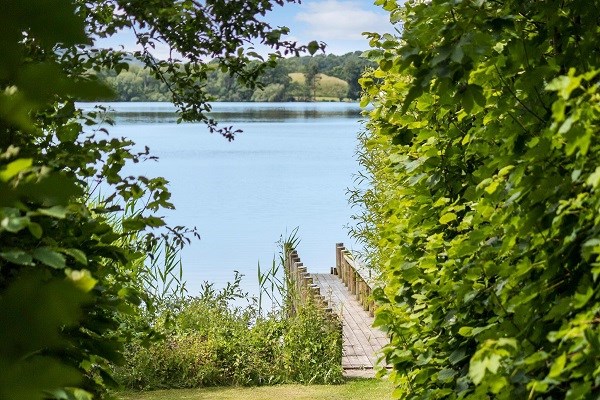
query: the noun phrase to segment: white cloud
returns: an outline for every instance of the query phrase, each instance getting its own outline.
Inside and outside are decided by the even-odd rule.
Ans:
[[[315,39],[327,42],[329,40],[365,40],[361,32],[383,32],[390,31],[391,25],[387,15],[377,13],[372,10],[374,6],[370,6],[371,10],[364,6],[364,0],[360,1],[336,0],[321,0],[319,1],[314,1],[305,5],[306,9],[298,13],[295,17],[295,19],[307,25],[306,31]]]
[[[373,0],[303,0],[301,4],[288,4],[284,7],[278,8],[265,19],[274,26],[285,25],[290,27],[292,36],[286,36],[285,40],[296,41],[300,44],[305,44],[312,40],[324,41],[327,45],[326,52],[332,54],[343,54],[351,51],[365,50],[369,47],[367,39],[362,36],[362,32],[375,32],[382,33],[395,31],[389,20],[389,14],[377,6],[373,5]],[[108,39],[97,40],[96,47],[113,47],[122,46],[128,51],[141,50],[132,31],[122,31]],[[169,55],[169,47],[161,43],[157,43],[156,49],[151,51],[154,56],[161,59],[166,59]],[[259,54],[265,55],[273,50],[259,44],[255,43],[254,47]]]

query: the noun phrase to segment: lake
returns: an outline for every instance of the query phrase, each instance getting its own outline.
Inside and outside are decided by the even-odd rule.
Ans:
[[[164,177],[169,180],[176,211],[164,213],[169,225],[184,225],[197,228],[202,238],[184,249],[181,254],[188,291],[192,294],[197,293],[202,282],[210,281],[220,288],[234,277],[234,270],[244,274],[243,288],[254,295],[258,291],[257,264],[268,269],[277,250],[276,243],[280,236],[299,226],[300,244],[297,249],[304,262],[312,272],[327,272],[335,262],[335,242],[351,243],[346,226],[350,223],[352,211],[347,200],[346,189],[354,185],[353,178],[359,167],[355,159],[356,135],[361,128],[359,105],[354,103],[214,103],[212,116],[223,126],[230,125],[243,130],[232,143],[217,134],[210,134],[203,124],[187,123],[177,124],[173,106],[167,103],[102,103],[114,109],[115,126],[109,128],[111,135],[130,138],[142,147],[149,146],[153,155],[159,156],[159,161],[130,166],[127,173]],[[92,108],[92,104],[78,104],[85,109]]]

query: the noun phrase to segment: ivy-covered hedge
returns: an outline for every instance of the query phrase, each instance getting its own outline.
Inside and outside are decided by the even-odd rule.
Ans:
[[[471,399],[597,399],[600,395],[600,309],[598,284],[600,243],[600,34],[600,0],[487,1],[483,0],[451,0],[409,1],[401,8],[392,0],[377,0],[403,25],[402,38],[372,34],[370,57],[380,65],[361,80],[366,93],[362,104],[373,103],[360,157],[372,186],[360,196],[363,208],[357,233],[366,243],[370,260],[381,267],[386,286],[375,295],[380,304],[375,321],[391,333],[391,344],[386,350],[387,361],[392,364],[397,397],[408,399],[460,398]]]

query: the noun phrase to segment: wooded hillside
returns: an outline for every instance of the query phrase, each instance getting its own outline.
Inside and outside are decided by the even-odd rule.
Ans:
[[[269,69],[261,80],[259,87],[253,89],[242,86],[237,80],[235,75],[219,70],[215,63],[215,69],[209,73],[205,88],[208,94],[216,101],[313,101],[318,100],[335,101],[347,99],[356,100],[360,95],[359,76],[368,68],[376,64],[362,57],[359,51],[340,56],[334,55],[319,55],[281,59],[275,67]],[[151,72],[132,63],[128,69],[118,72],[112,71],[99,73],[100,78],[117,92],[117,101],[172,101],[170,93],[164,82],[155,78]]]

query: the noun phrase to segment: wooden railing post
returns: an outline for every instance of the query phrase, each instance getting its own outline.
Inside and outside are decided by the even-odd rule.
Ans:
[[[294,259],[297,255],[297,254],[296,250],[290,250],[286,255],[286,272],[289,274],[291,270],[291,265],[293,264],[294,260]]]
[[[371,270],[361,266],[359,262],[354,259],[349,251],[345,249],[342,243],[336,243],[336,263],[337,275],[348,289],[349,292],[354,295],[365,311],[368,311],[371,316],[374,316],[375,302],[371,297],[372,293],[372,285]]]
[[[337,243],[336,246],[336,261],[334,274],[337,275],[341,275],[341,268],[342,254],[342,250],[344,247],[343,243]]]
[[[294,284],[297,286],[298,282],[298,268],[299,268],[303,266],[303,263],[299,261],[299,259],[298,257],[298,261],[294,261],[292,265],[292,268],[290,276]]]
[[[302,287],[303,281],[303,277],[307,270],[307,268],[303,266],[299,266],[297,269],[296,281],[298,293],[302,295],[303,289],[303,285]]]
[[[330,316],[338,321],[341,316],[334,312],[333,307],[333,303],[330,303],[331,299],[327,299],[321,292],[321,287],[316,284],[315,279],[307,270],[307,268],[301,260],[296,250],[292,250],[287,253],[284,262],[285,272],[287,273],[290,287],[290,315],[294,315],[301,306],[302,302],[308,301],[312,301],[316,307],[324,311],[326,315]],[[331,269],[341,278],[343,274],[346,278],[350,276],[351,266],[346,259],[347,255],[346,250],[342,243],[336,243],[336,265]],[[296,293],[292,293],[295,289]]]

